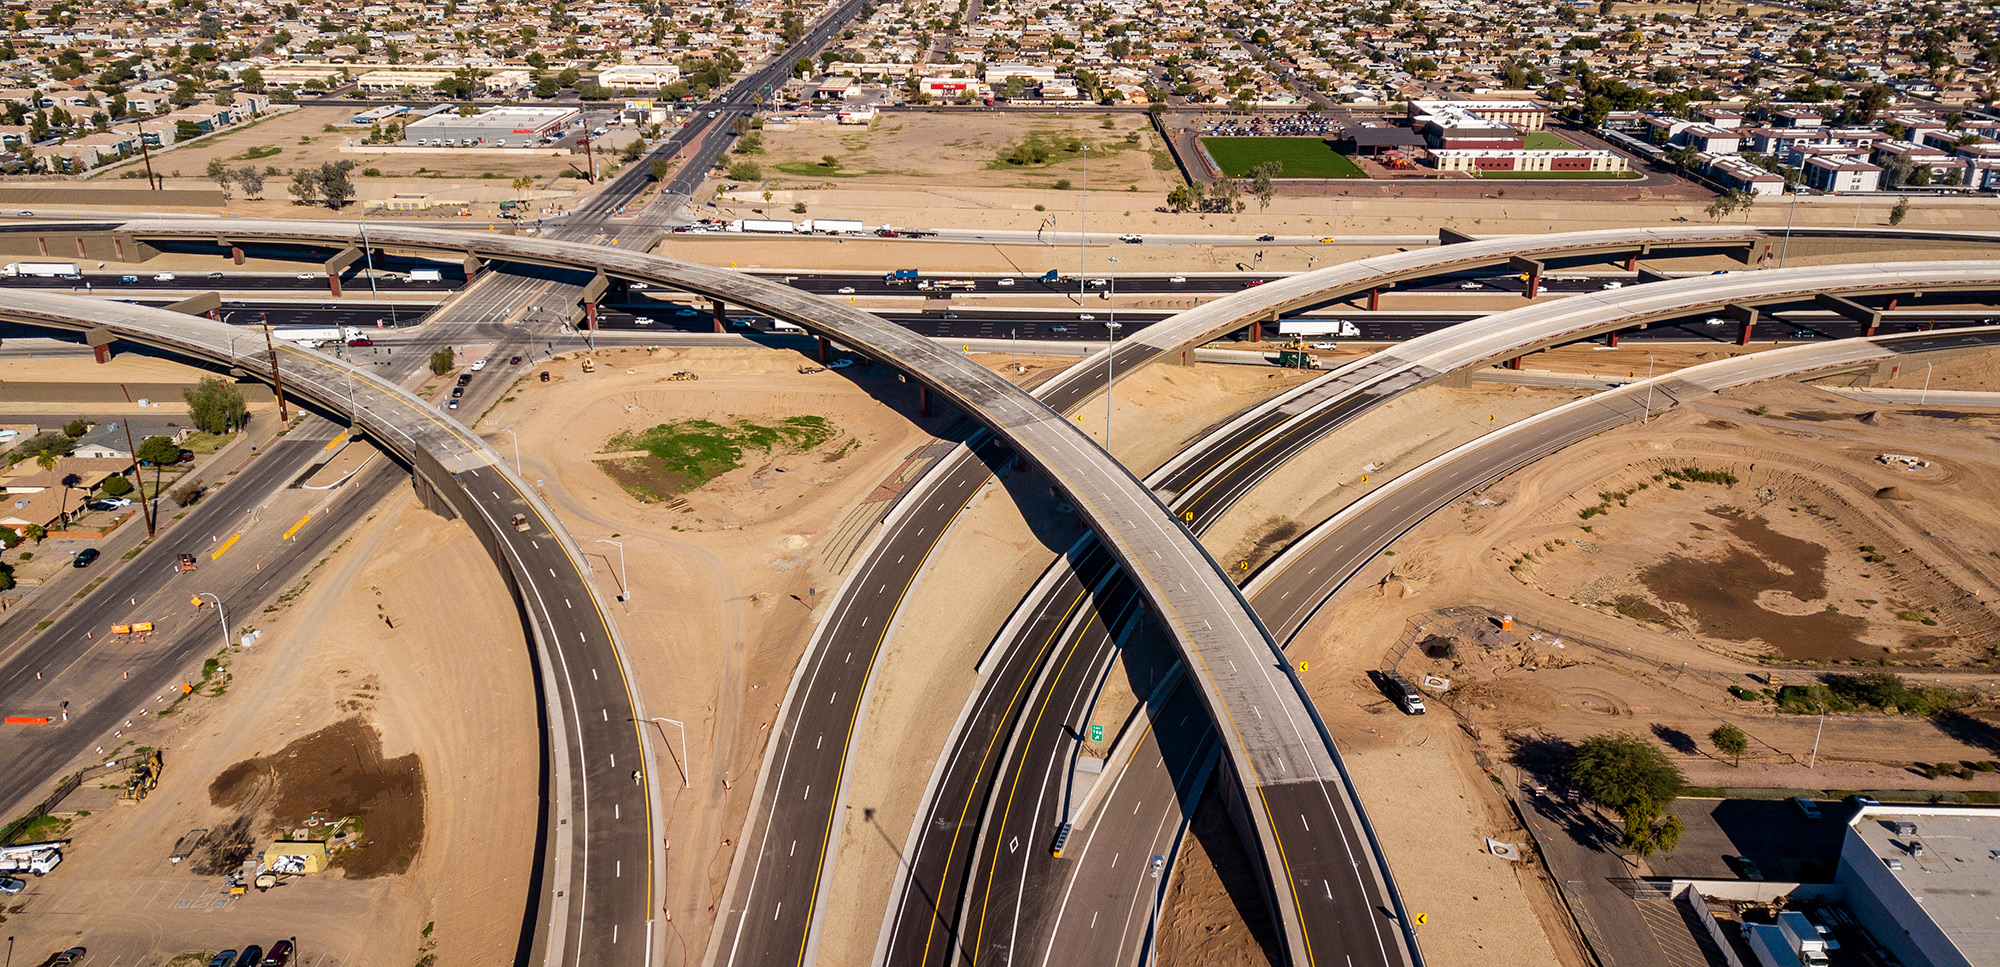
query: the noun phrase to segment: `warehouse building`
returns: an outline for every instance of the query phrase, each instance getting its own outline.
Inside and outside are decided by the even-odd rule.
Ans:
[[[1905,964],[1963,967],[2000,963],[2000,919],[1995,916],[1994,896],[2000,895],[2000,811],[1977,806],[1867,805],[1849,822],[1835,878],[1845,890],[1846,907],[1868,934]]]
[[[404,130],[405,142],[486,147],[526,147],[560,136],[568,125],[581,122],[581,111],[571,108],[497,107],[467,118],[449,113],[410,122]]]

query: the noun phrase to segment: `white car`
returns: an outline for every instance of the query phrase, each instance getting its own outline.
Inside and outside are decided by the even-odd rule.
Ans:
[[[1601,289],[1606,290],[1619,289],[1623,287],[1625,283],[1621,281],[1608,281],[1601,286]]]
[[[1131,244],[1139,244],[1143,243],[1143,236],[1133,233],[1129,233],[1119,236],[1120,241]]]
[[[317,274],[309,272],[297,274],[296,278],[299,280],[312,280],[318,278]]]
[[[1483,283],[1476,281],[1468,281],[1460,284],[1457,288],[1464,289],[1480,289],[1484,287]]]
[[[996,285],[1002,287],[1011,287],[1015,285],[1015,280],[1011,278],[1002,278],[997,280]]]
[[[851,286],[844,286],[837,289],[837,293],[850,295],[855,294],[857,290]]]
[[[1334,350],[1338,348],[1337,344],[1333,342],[1323,341],[1321,342],[1315,342],[1310,344],[1310,348],[1324,350]]]
[[[644,290],[649,288],[647,283],[639,281],[629,282],[627,288],[630,290]]]
[[[1177,275],[1170,278],[1168,281],[1173,284],[1183,284],[1187,282],[1187,278],[1184,276]]]
[[[487,364],[487,360],[481,359],[473,362],[469,368],[471,372],[478,372],[483,370]]]
[[[1094,315],[1087,313],[1080,313],[1077,318],[1082,321],[1091,321],[1095,319]]]
[[[164,282],[176,281],[177,277],[173,272],[161,272],[156,274],[152,278],[153,281]]]
[[[1721,326],[1727,323],[1726,319],[1719,317],[1709,317],[1704,320],[1704,324],[1710,326]]]

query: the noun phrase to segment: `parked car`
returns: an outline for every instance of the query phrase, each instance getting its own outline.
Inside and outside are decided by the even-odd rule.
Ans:
[[[87,953],[86,948],[80,946],[71,948],[60,953],[53,955],[45,962],[44,967],[73,967],[83,961]]]
[[[539,380],[544,383],[549,382],[551,378],[549,372],[545,370],[540,372],[539,376]]]
[[[208,961],[207,967],[233,967],[239,952],[233,948],[229,948],[218,953]]]
[[[462,386],[454,386],[451,392],[451,398],[455,400],[463,397],[466,388]]]
[[[7,876],[0,876],[0,895],[13,895],[21,893],[26,888],[26,882],[19,878]]]
[[[87,507],[92,510],[103,511],[115,511],[130,505],[131,500],[123,498],[100,498],[90,502]]]
[[[293,958],[293,943],[289,940],[282,940],[274,943],[262,962],[262,967],[288,967]]]
[[[85,548],[77,553],[73,561],[73,567],[80,568],[87,568],[102,555],[98,548]]]
[[[459,408],[461,402],[456,397],[448,401],[447,407],[448,409],[455,410]]]
[[[1731,862],[1744,879],[1754,881],[1763,881],[1765,878],[1759,867],[1747,857],[1741,856],[1731,857]]]
[[[1143,236],[1135,233],[1129,233],[1119,236],[1119,241],[1130,244],[1143,244]]]
[[[254,944],[244,949],[236,961],[234,967],[260,967],[263,955],[262,947]]]
[[[1790,801],[1807,820],[1820,820],[1822,816],[1822,811],[1816,803],[1805,797],[1795,797]]]

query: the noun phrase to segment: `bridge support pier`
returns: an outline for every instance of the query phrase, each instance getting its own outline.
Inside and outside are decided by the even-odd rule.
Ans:
[[[1247,330],[1249,342],[1260,343],[1263,341],[1263,322],[1260,320],[1250,324]]]
[[[726,332],[726,304],[718,299],[712,302],[712,312],[713,332],[718,333]]]
[[[1367,306],[1368,311],[1379,311],[1380,289],[1378,288],[1369,289],[1368,295]]]
[[[1506,364],[1508,368],[1519,372],[1523,367],[1523,357],[1517,356],[1508,360]]]
[[[1531,300],[1537,298],[1544,267],[1540,261],[1519,256],[1513,256],[1509,258],[1510,268],[1527,276],[1526,297]]]
[[[934,415],[934,408],[931,390],[927,386],[919,385],[918,390],[919,411],[921,416],[929,417]]]
[[[1639,256],[1636,252],[1627,256],[1624,266],[1625,271],[1636,271]]]
[[[1606,334],[1606,344],[1608,348],[1616,348],[1619,343],[1620,333],[1615,330]]]
[[[827,364],[830,360],[831,356],[831,342],[826,336],[817,336],[817,358],[819,363],[823,365]]]
[[[1736,343],[1739,346],[1746,346],[1749,344],[1754,323],[1753,321],[1741,321],[1739,324],[1738,335]]]
[[[242,248],[233,244],[230,248],[230,253],[233,264],[240,266],[244,264],[244,256]]]
[[[85,337],[86,344],[92,347],[94,360],[98,364],[108,363],[112,357],[110,345],[114,338],[110,332],[100,328],[86,330]]]
[[[586,301],[583,306],[586,323],[588,330],[594,332],[598,330],[598,304],[594,301]]]
[[[339,274],[337,270],[328,273],[327,277],[331,295],[336,298],[342,296],[342,288]]]

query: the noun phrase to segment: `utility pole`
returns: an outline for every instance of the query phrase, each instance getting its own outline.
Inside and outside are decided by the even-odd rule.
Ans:
[[[1809,770],[1816,768],[1817,752],[1824,727],[1825,709],[1823,704],[1815,703],[1819,710],[1819,722],[1816,730],[1815,739],[1809,761]]]
[[[270,326],[266,323],[263,328],[266,339],[274,389],[280,413],[281,424],[289,424],[289,415],[282,385],[279,366]]]
[[[155,176],[151,165],[149,148],[143,128],[143,119],[136,119],[134,123],[139,129],[139,142],[147,173],[149,187],[153,190],[161,190],[161,186]]]
[[[143,478],[136,456],[136,449],[130,425],[130,419],[122,421],[128,441],[128,451],[132,457],[132,465],[134,476],[139,479],[141,488],[143,488]],[[149,538],[156,536],[156,528],[154,512],[151,501],[141,500],[142,508],[148,529]]]

